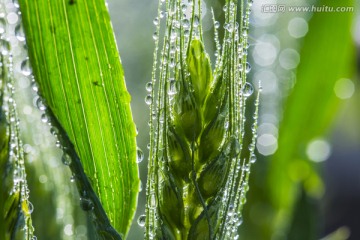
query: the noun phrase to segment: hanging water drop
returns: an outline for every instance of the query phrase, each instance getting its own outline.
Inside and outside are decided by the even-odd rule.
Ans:
[[[157,17],[153,20],[153,24],[156,26],[160,25],[159,24],[159,18]]]
[[[33,204],[29,201],[27,201],[28,208],[28,212],[26,213],[31,214],[33,212],[34,208]]]
[[[12,2],[15,8],[19,8],[19,5],[18,0],[12,0]]]
[[[9,41],[8,41],[4,39],[0,39],[0,51],[2,55],[8,55],[10,51],[10,45]]]
[[[53,136],[57,136],[58,134],[58,129],[56,127],[52,127],[50,128],[50,132]]]
[[[139,148],[137,148],[136,155],[136,162],[139,163],[143,161],[144,157],[144,155],[141,149]]]
[[[153,88],[153,86],[152,82],[148,82],[145,87],[146,89],[146,91],[151,92]]]
[[[46,113],[43,113],[41,116],[41,121],[44,123],[48,123],[49,121],[49,119]]]
[[[183,19],[182,24],[183,28],[185,29],[189,29],[190,25],[190,23],[188,19]]]
[[[255,163],[257,159],[257,158],[255,154],[251,154],[250,159],[250,163]]]
[[[228,9],[228,7],[226,3],[223,8],[223,10],[225,13]]]
[[[170,68],[174,68],[176,64],[175,65],[175,61],[173,57],[172,59],[171,57],[169,65]]]
[[[64,165],[69,166],[71,164],[72,160],[70,155],[66,153],[64,153],[62,157],[62,161]]]
[[[158,40],[158,33],[156,32],[154,32],[152,37],[153,37],[154,40]]]
[[[75,182],[76,178],[75,174],[74,176],[73,174],[70,178],[70,182],[73,182],[71,183]]]
[[[175,79],[171,79],[169,83],[169,88],[168,93],[169,95],[173,95],[177,93],[177,86],[176,81]]]
[[[251,71],[251,66],[247,61],[246,65],[245,72],[248,73]]]
[[[200,23],[200,20],[198,15],[195,15],[194,18],[193,23],[194,27],[198,27]]]
[[[145,99],[145,103],[148,105],[151,105],[153,100],[151,95],[147,95]]]
[[[92,201],[90,200],[92,199],[84,198],[80,198],[80,206],[82,209],[82,210],[86,211],[90,211],[94,209],[94,205]]]
[[[15,28],[15,35],[18,40],[22,42],[25,41],[25,36],[24,31],[22,25],[23,24],[18,24]]]
[[[247,97],[251,96],[254,90],[253,86],[250,83],[246,82],[242,88],[242,92],[243,96]]]
[[[29,59],[27,57],[21,64],[21,70],[22,74],[26,76],[30,76],[32,72]]]
[[[6,27],[6,20],[5,19],[1,17],[0,20],[0,34],[1,34],[5,33]]]
[[[36,102],[36,105],[38,109],[42,111],[46,110],[46,107],[43,102],[41,98],[39,97]]]
[[[220,23],[217,21],[215,21],[214,24],[215,29],[218,29],[220,27]]]
[[[34,92],[38,92],[39,88],[37,83],[34,81],[31,83],[31,87]]]
[[[140,215],[137,221],[137,222],[140,227],[144,227],[146,222],[146,215],[142,214],[144,215]]]

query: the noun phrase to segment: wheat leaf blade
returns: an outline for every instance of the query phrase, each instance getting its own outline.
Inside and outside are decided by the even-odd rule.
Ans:
[[[40,94],[57,120],[56,125],[66,132],[70,145],[74,146],[75,151],[70,154],[73,158],[79,157],[84,171],[103,207],[113,227],[124,236],[127,234],[136,206],[139,181],[136,160],[136,144],[135,139],[136,133],[130,109],[130,97],[125,85],[124,76],[111,25],[108,12],[104,1],[96,1],[74,0],[37,1],[19,0],[34,77],[39,84]],[[81,198],[86,201],[87,193],[80,193]],[[77,181],[83,179],[80,172],[75,172],[78,176]],[[71,161],[70,169],[79,169],[72,166]]]

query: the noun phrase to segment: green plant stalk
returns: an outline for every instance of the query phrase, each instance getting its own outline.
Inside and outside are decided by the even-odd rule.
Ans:
[[[13,64],[11,56],[5,55],[3,50],[0,56],[1,70],[0,74],[1,78],[0,107],[0,135],[1,139],[0,148],[0,167],[1,189],[0,196],[2,204],[1,214],[3,229],[2,236],[4,240],[13,239],[20,239],[32,240],[34,229],[32,225],[31,213],[33,207],[29,200],[29,191],[26,178],[25,165],[25,159],[22,142],[20,139],[20,132],[18,124],[19,119],[17,113],[16,104],[14,98],[14,79],[12,67]],[[6,44],[6,52],[10,52],[10,44],[3,40],[2,44]]]
[[[203,45],[201,21],[201,2],[194,0],[189,6],[187,1],[178,1],[165,1],[166,16],[161,61],[157,72],[157,59],[159,44],[157,37],[160,31],[159,24],[154,35],[156,41],[153,74],[151,94],[145,98],[150,107],[150,143],[149,174],[147,188],[146,228],[145,235],[146,239],[232,239],[238,237],[236,231],[241,222],[241,210],[244,203],[250,169],[250,165],[254,162],[254,146],[256,135],[256,126],[257,112],[254,117],[253,136],[250,158],[240,159],[244,126],[245,100],[252,92],[252,86],[246,82],[246,74],[249,70],[246,60],[248,21],[251,3],[242,3],[238,11],[235,1],[227,1],[226,20],[225,27],[226,31],[222,50],[217,49],[218,55],[215,70],[211,70],[211,63]],[[244,12],[240,18],[246,20],[239,26],[236,22],[237,12]],[[186,8],[190,8],[191,12],[188,17],[184,17],[182,11],[186,12]],[[162,17],[160,0],[158,20]],[[158,90],[155,95],[155,84]],[[173,209],[177,209],[176,215]]]
[[[138,169],[136,162],[136,132],[130,109],[130,96],[125,87],[124,76],[107,9],[104,1],[87,1],[83,0],[69,1],[58,0],[50,1],[43,0],[37,1],[21,0],[19,1],[29,54],[34,76],[39,86],[41,96],[48,107],[47,114],[52,115],[58,120],[55,124],[54,131],[64,133],[59,135],[59,141],[68,138],[69,144],[63,146],[64,154],[63,158],[73,171],[76,181],[81,181],[85,179],[78,161],[80,159],[84,172],[100,202],[93,198],[91,189],[86,181],[77,184],[86,188],[86,192],[80,192],[82,209],[89,211],[90,216],[96,215],[100,209],[100,203],[105,211],[111,224],[122,236],[126,237],[135,211],[139,186]],[[94,220],[104,219],[97,214]],[[97,229],[100,236],[105,229]],[[109,233],[114,232],[110,229]]]

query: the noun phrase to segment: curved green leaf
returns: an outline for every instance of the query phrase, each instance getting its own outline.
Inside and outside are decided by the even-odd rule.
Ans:
[[[136,207],[137,195],[139,187],[138,170],[136,162],[136,144],[135,139],[136,133],[130,109],[130,97],[125,85],[124,76],[109,17],[104,1],[86,0],[40,0],[36,1],[28,0],[19,0],[30,58],[35,78],[39,84],[41,95],[57,120],[58,128],[63,128],[76,153],[71,151],[64,151],[75,159],[77,154],[81,160],[82,166],[108,217],[112,226],[123,235],[127,234]],[[83,198],[82,207],[87,210],[92,210],[83,205],[86,200],[86,193],[80,192],[80,196]],[[74,172],[78,174],[77,181],[83,179],[80,172]],[[81,171],[78,167],[70,165],[71,169]],[[95,204],[95,208],[102,206]],[[81,183],[77,186],[86,186]]]

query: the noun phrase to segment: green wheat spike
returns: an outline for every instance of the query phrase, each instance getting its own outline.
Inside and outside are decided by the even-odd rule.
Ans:
[[[237,237],[234,233],[237,229],[246,191],[251,162],[247,159],[240,159],[244,129],[245,101],[249,94],[244,94],[243,89],[250,84],[246,82],[246,54],[248,23],[251,3],[236,5],[234,1],[227,1],[225,8],[225,33],[221,53],[217,57],[215,69],[212,69],[210,59],[205,49],[201,24],[201,2],[197,0],[188,1],[176,0],[159,1],[159,18],[163,17],[163,25],[157,27],[155,35],[160,37],[162,26],[165,30],[162,41],[156,40],[152,84],[157,87],[157,93],[152,89],[151,96],[150,140],[149,170],[147,188],[146,226],[145,239],[233,239]],[[239,17],[245,20],[239,25],[236,21],[238,12],[245,13]],[[176,91],[169,90],[175,81]],[[166,14],[160,11],[165,7]],[[253,131],[253,143],[256,135]],[[161,61],[157,64],[158,55]],[[159,51],[161,42],[163,49]],[[253,117],[257,118],[257,111]]]

